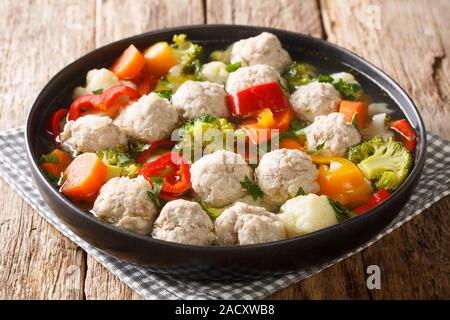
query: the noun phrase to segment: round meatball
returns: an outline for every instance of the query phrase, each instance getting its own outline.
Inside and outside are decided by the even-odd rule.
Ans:
[[[137,233],[146,235],[150,233],[157,214],[157,210],[153,203],[148,196],[148,192],[152,190],[151,184],[141,176],[131,179],[127,177],[118,177],[110,179],[100,190],[100,192],[95,202],[92,210],[98,218],[109,223],[117,226]]]
[[[262,158],[255,172],[257,182],[269,201],[279,206],[285,202],[290,198],[295,197],[301,187],[305,193],[315,193],[319,191],[319,186],[317,180],[318,176],[318,172],[310,157],[305,153],[298,150],[279,149],[265,154]]]
[[[117,127],[110,118],[106,116],[87,115],[77,119],[76,121],[71,121],[67,122],[60,136],[63,148],[71,151],[75,150],[81,152],[94,152],[101,150],[113,148],[119,145],[127,145],[127,139],[126,134]]]
[[[116,125],[120,127],[130,137],[137,140],[147,142],[152,142],[170,137],[171,133],[176,127],[178,123],[178,114],[174,106],[172,106],[168,100],[161,97],[154,93],[149,93],[151,94],[142,96],[139,100],[128,106],[123,110],[115,120]]]
[[[291,96],[290,99],[291,105],[294,111],[299,118],[312,122],[316,116],[329,114],[337,111],[340,98],[339,92],[329,83],[313,82],[306,85],[298,87]]]
[[[213,207],[223,207],[246,195],[246,190],[242,188],[240,182],[245,180],[245,176],[252,177],[252,170],[245,161],[242,156],[233,152],[224,150],[219,150],[215,152],[204,156],[192,164],[190,171],[191,175],[191,182],[192,188],[197,195],[209,205]]]
[[[238,244],[243,245],[247,245],[267,242],[281,240],[286,238],[286,233],[284,225],[275,214],[269,212],[262,207],[254,206],[238,202],[231,207],[226,209],[215,221],[215,230],[217,237],[218,243],[222,245],[233,245]]]
[[[207,81],[199,82],[201,81],[186,81],[180,86],[172,97],[172,103],[179,113],[184,119],[195,119],[207,113],[214,115],[218,117],[225,118],[229,116],[229,112],[226,101],[226,97],[227,95],[224,89],[223,85]]]
[[[214,226],[210,218],[198,203],[180,199],[168,202],[163,208],[159,216],[156,220],[153,229],[152,236],[157,239],[186,244],[197,245],[210,245],[215,241]]]
[[[328,156],[344,156],[349,147],[360,142],[361,141],[361,137],[357,129],[351,124],[346,122],[344,115],[340,113],[332,113],[326,116],[320,116],[316,117],[314,122],[307,128],[307,148],[310,150],[317,150],[318,146],[321,145],[321,154]]]
[[[231,63],[241,62],[243,65],[248,66],[260,64],[270,65],[280,73],[289,66],[292,62],[291,58],[286,50],[282,48],[282,46],[279,40],[273,33],[263,32],[260,35],[246,39],[241,40],[233,44],[231,52]]]
[[[234,72],[231,73],[228,78],[226,84],[226,89],[229,94],[234,94],[242,90],[255,85],[271,82],[277,81],[281,81],[281,77],[279,73],[273,68],[267,65],[252,65],[254,66],[240,68]]]

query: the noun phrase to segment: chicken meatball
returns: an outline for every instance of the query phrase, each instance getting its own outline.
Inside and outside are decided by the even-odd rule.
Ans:
[[[176,127],[178,123],[178,114],[175,108],[168,100],[161,97],[154,93],[150,93],[149,95],[145,95],[135,102],[124,109],[115,120],[115,124],[124,131],[130,137],[137,140],[147,142],[151,142],[167,138],[169,138],[171,133]]]
[[[256,180],[258,184],[267,197],[267,201],[279,206],[291,198],[296,196],[300,188],[306,193],[315,193],[319,191],[319,186],[317,180],[318,176],[318,172],[310,157],[305,153],[298,150],[279,149],[265,154],[264,155],[255,171]]]
[[[252,65],[254,66],[240,68],[234,72],[231,73],[228,78],[226,84],[226,89],[229,94],[234,94],[242,90],[255,85],[271,82],[278,81],[282,81],[280,74],[273,68],[267,65]]]
[[[313,82],[306,85],[298,87],[291,96],[290,99],[291,105],[294,111],[299,118],[312,122],[316,116],[329,114],[337,111],[340,98],[339,92],[329,83]]]
[[[151,184],[141,176],[132,179],[125,177],[118,177],[110,179],[100,190],[100,192],[95,202],[92,210],[98,218],[109,223],[136,233],[148,235],[151,231],[157,214],[157,210],[153,203],[148,196],[148,192],[152,190]]]
[[[222,245],[236,245],[234,244],[247,245],[286,239],[286,233],[284,225],[275,214],[268,212],[265,208],[245,204],[237,201],[232,207],[226,209],[215,221],[215,230],[217,237],[218,243]]]
[[[215,241],[214,226],[210,218],[198,203],[180,199],[168,202],[163,208],[159,216],[156,220],[153,229],[152,236],[157,239],[180,243],[195,245],[210,245]]]
[[[349,147],[360,142],[361,141],[361,137],[357,129],[351,124],[346,122],[344,115],[340,113],[332,113],[326,116],[320,116],[316,117],[314,122],[307,128],[307,148],[310,150],[317,150],[318,146],[321,145],[321,154],[328,156],[344,156]]]
[[[87,115],[77,119],[76,121],[71,121],[67,122],[60,136],[63,148],[69,151],[75,150],[81,152],[94,152],[101,150],[113,148],[119,145],[127,145],[127,139],[126,134],[117,127],[110,118],[106,116]]]
[[[225,118],[229,116],[229,112],[226,101],[226,97],[227,95],[224,89],[223,85],[207,81],[199,82],[201,81],[186,81],[180,86],[172,97],[172,103],[179,113],[184,119],[195,119],[207,113],[214,115],[218,117]]]
[[[246,176],[252,177],[252,170],[245,161],[242,156],[233,152],[224,150],[219,150],[215,152],[204,156],[192,164],[190,171],[192,188],[197,195],[210,206],[215,207],[223,207],[246,195],[246,190],[242,188],[240,182],[244,181]]]
[[[249,66],[260,64],[269,65],[281,73],[285,69],[292,63],[290,55],[282,46],[278,38],[273,33],[263,32],[260,35],[246,39],[241,40],[233,44],[231,52],[231,63],[241,62],[242,65]]]

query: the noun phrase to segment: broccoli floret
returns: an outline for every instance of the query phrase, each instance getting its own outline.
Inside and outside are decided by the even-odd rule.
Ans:
[[[179,131],[179,143],[177,144],[177,148],[183,150],[183,154],[193,152],[197,149],[208,151],[205,153],[211,153],[220,149],[227,149],[227,135],[234,135],[235,131],[234,132],[235,127],[224,118],[219,118],[210,114],[204,114],[202,117],[188,121]],[[217,137],[221,139],[220,141],[216,141]],[[216,135],[220,133],[219,137]]]
[[[115,168],[113,168],[117,170],[121,169],[120,176],[127,176],[133,178],[137,176],[140,169],[140,165],[136,163],[134,159],[126,152],[124,152],[122,146],[118,147],[114,149],[97,151],[96,154],[105,164]]]
[[[406,178],[412,165],[412,156],[401,142],[396,141],[391,137],[388,141],[380,136],[376,136],[370,140],[351,147],[346,158],[358,165],[358,166],[367,178],[372,181],[377,189],[382,189],[393,190],[397,189]]]
[[[309,83],[314,80],[317,76],[317,72],[315,68],[311,65],[303,63],[294,62],[283,75],[288,84],[289,89],[291,92],[294,91],[297,86],[305,85]]]
[[[209,56],[211,60],[216,61],[220,61],[226,64],[230,64],[231,56],[232,45],[229,45],[226,50],[216,50],[212,52],[211,52],[210,56]]]
[[[173,43],[171,47],[173,53],[177,59],[183,66],[183,72],[187,74],[198,74],[201,66],[201,61],[203,54],[203,49],[201,45],[195,44],[188,40],[186,34],[182,34],[178,35],[173,35]]]

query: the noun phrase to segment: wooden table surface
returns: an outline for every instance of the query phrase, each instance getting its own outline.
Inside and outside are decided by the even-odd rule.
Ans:
[[[168,26],[211,23],[231,23],[270,26],[304,33],[325,39],[357,53],[385,71],[400,83],[418,105],[428,129],[450,139],[450,57],[450,1],[446,0],[350,0],[305,0],[259,1],[243,0],[110,0],[28,1],[0,0],[0,130],[12,128],[23,124],[25,115],[34,98],[45,83],[60,69],[70,62],[97,47],[121,38]],[[450,298],[449,255],[450,223],[450,198],[447,197],[368,249],[304,281],[273,294],[270,298],[319,299],[375,299]],[[141,299],[138,295],[46,222],[32,209],[4,182],[0,180],[0,299]],[[368,290],[366,286],[366,267],[375,264],[381,268],[381,290]]]

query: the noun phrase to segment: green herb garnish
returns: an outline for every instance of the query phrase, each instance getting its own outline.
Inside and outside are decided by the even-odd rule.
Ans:
[[[247,176],[246,176],[244,181],[242,181],[240,182],[241,186],[249,192],[253,199],[253,200],[257,200],[258,198],[262,198],[264,195],[264,193],[259,186],[255,183]]]
[[[103,93],[104,89],[102,88],[98,88],[100,89],[97,89],[91,92],[94,93],[92,94],[98,95]]]
[[[197,59],[193,61],[194,75],[194,81],[202,81],[201,69],[202,65],[199,59]]]
[[[53,154],[48,154],[46,155],[42,155],[39,161],[39,163],[48,163],[57,164],[59,163],[59,159]]]
[[[357,112],[355,112],[352,117],[352,121],[351,122],[353,126],[357,129],[360,129],[358,128],[357,117],[359,113]]]
[[[163,183],[163,179],[160,177],[153,177],[151,178],[152,190],[148,192],[148,195],[151,201],[152,201],[156,208],[160,209],[164,206],[165,202],[165,200],[160,197],[160,193],[162,189]]]
[[[340,222],[348,218],[356,217],[357,215],[343,206],[343,205],[336,201],[330,198],[328,198],[328,200],[331,206],[335,212],[337,220]]]
[[[338,92],[339,90],[339,92],[344,99],[355,101],[358,98],[361,92],[361,87],[359,84],[355,83],[348,83],[344,82],[341,78],[337,81],[333,82],[333,85]]]
[[[333,78],[331,76],[327,75],[319,75],[317,79],[320,82],[332,83],[333,82]]]
[[[158,91],[153,91],[161,97],[169,100],[172,96],[174,94],[173,90],[156,90]]]
[[[317,145],[315,150],[309,150],[305,152],[310,155],[313,154],[317,154],[321,152],[325,145],[325,142],[323,142]]]
[[[304,196],[306,194],[303,188],[301,187],[300,186],[296,194],[296,198],[298,196]]]
[[[239,61],[237,62],[232,64],[228,64],[225,68],[225,70],[229,73],[231,73],[237,70],[241,67],[241,62]]]

